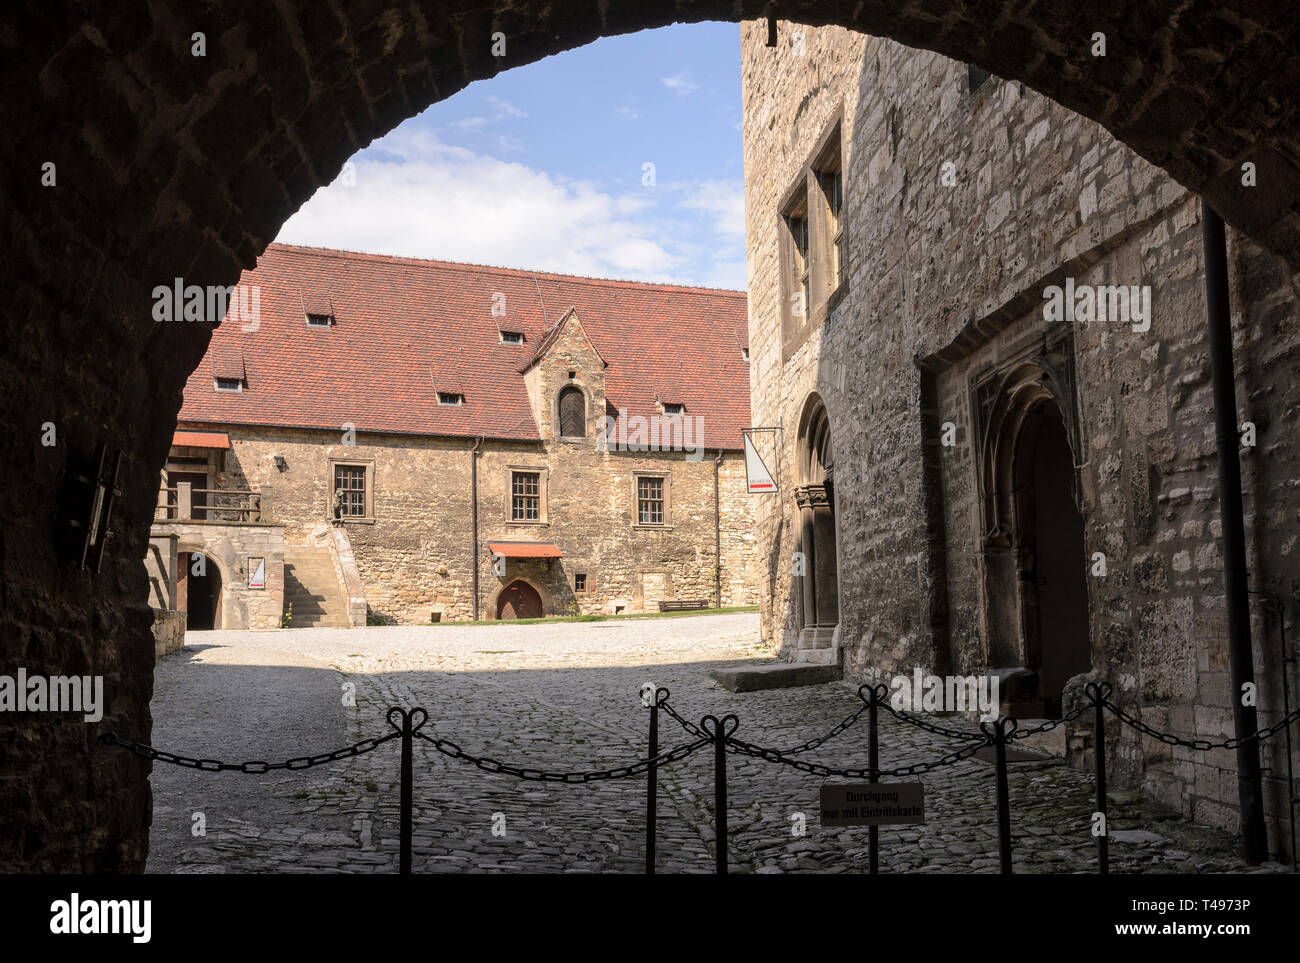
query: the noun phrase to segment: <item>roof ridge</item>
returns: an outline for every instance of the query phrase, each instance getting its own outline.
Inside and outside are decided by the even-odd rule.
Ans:
[[[273,242],[266,248],[267,253],[273,249],[316,254],[344,259],[360,259],[392,263],[396,262],[428,265],[433,264],[454,268],[494,272],[600,285],[623,286],[680,290],[720,296],[748,296],[744,290],[694,285],[598,277],[476,263],[451,261],[433,258],[422,258],[405,255],[391,255],[341,249]]]

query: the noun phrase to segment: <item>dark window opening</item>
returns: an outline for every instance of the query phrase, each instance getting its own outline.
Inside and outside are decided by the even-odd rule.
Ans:
[[[328,314],[308,313],[306,316],[308,326],[330,328],[335,322],[333,315]]]
[[[684,414],[684,403],[672,403],[662,402],[663,414],[671,416],[678,416]]]
[[[245,384],[244,379],[215,377],[214,382],[214,387],[216,391],[237,392],[241,392],[244,388]]]
[[[509,344],[522,344],[524,341],[524,336],[522,332],[512,331],[500,331],[501,342]]]
[[[574,580],[574,593],[585,593],[587,590],[587,575],[584,573],[575,573]]]
[[[585,396],[582,390],[575,386],[567,386],[561,390],[558,398],[560,433],[561,437],[576,438],[586,437],[586,427]]]
[[[443,392],[439,391],[437,395],[439,405],[452,406],[459,406],[463,404],[463,394],[451,392]]]

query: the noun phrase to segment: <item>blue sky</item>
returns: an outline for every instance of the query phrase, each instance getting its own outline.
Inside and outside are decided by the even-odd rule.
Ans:
[[[474,84],[405,123],[352,158],[355,169],[316,193],[284,226],[277,240],[290,243],[607,277],[745,288],[739,25],[710,23],[678,26],[605,39]],[[653,164],[653,185],[646,185],[648,164]]]

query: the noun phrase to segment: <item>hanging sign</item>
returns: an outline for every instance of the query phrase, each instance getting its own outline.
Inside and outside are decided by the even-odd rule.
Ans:
[[[760,493],[775,492],[777,487],[770,472],[758,452],[750,435],[746,434],[743,438],[747,479],[747,489],[749,493]]]
[[[923,785],[919,783],[890,783],[886,784],[826,784],[821,787],[820,806],[820,821],[822,826],[848,826],[914,824],[924,823]]]

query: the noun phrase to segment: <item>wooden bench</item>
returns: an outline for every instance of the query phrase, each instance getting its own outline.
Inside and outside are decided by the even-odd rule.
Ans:
[[[681,611],[707,608],[708,604],[706,600],[672,600],[670,601],[660,601],[658,604],[660,612],[664,612]]]

